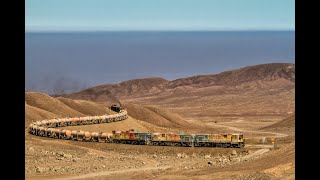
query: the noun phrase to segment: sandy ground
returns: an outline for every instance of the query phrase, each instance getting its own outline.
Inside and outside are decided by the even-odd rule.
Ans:
[[[150,146],[95,143],[69,141],[52,139],[37,137],[27,134],[26,143],[26,171],[27,179],[113,179],[117,178],[126,179],[213,179],[252,179],[256,178],[265,179],[274,179],[286,177],[290,179],[294,179],[294,131],[278,132],[268,132],[251,129],[246,122],[241,119],[236,121],[239,125],[235,127],[230,125],[234,123],[235,120],[218,124],[215,123],[211,126],[216,126],[223,127],[230,130],[246,133],[250,133],[253,139],[251,144],[247,144],[245,148],[241,149],[227,148],[197,148]],[[278,148],[274,149],[271,142],[265,142],[264,144],[260,142],[261,137],[278,137]],[[110,130],[116,127],[123,127],[125,120],[122,125],[112,124],[94,125],[93,129],[101,129]],[[291,157],[282,156],[284,149],[290,150]],[[135,119],[129,118],[127,124]],[[82,130],[90,127],[81,126]],[[280,160],[274,161],[275,157],[279,158],[280,155]],[[262,163],[257,166],[254,165],[258,163]],[[73,129],[77,127],[69,127]]]

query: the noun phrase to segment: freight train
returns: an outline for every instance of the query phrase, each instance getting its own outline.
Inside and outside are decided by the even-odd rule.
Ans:
[[[73,130],[59,129],[55,127],[74,126],[107,123],[124,120],[128,118],[127,112],[125,108],[115,107],[114,106],[109,108],[119,113],[116,114],[97,116],[93,116],[70,118],[62,118],[58,119],[56,118],[48,120],[37,121],[30,124],[29,129],[29,133],[34,135],[53,138],[80,141],[114,143],[161,146],[174,146],[197,147],[210,147],[239,148],[244,147],[244,138],[242,134],[189,134],[167,133],[138,132],[131,129],[127,131],[112,131],[112,133],[98,132],[93,132],[78,130]]]

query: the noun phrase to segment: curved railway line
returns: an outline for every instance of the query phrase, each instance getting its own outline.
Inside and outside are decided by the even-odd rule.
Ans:
[[[62,127],[69,126],[73,126],[88,125],[95,124],[108,123],[120,121],[124,120],[128,118],[127,111],[123,110],[116,114],[97,116],[90,116],[82,117],[53,119],[47,120],[38,121],[34,122],[29,125],[29,133],[38,136],[61,139],[70,140],[84,141],[97,142],[109,142],[110,138],[112,134],[103,132],[93,132],[77,130],[71,130],[59,129]]]

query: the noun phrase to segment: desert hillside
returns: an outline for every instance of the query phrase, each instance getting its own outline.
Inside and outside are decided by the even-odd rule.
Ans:
[[[114,102],[96,102],[84,100],[76,100],[60,97],[52,97],[46,94],[33,92],[26,92],[25,95],[26,104],[25,106],[26,114],[26,118],[25,123],[26,127],[33,121],[55,118],[68,117],[76,117],[97,115],[112,114],[116,113],[107,108]],[[125,106],[128,110],[130,118],[126,121],[114,123],[111,125],[115,127],[113,128],[119,127],[119,130],[127,130],[131,128],[136,129],[143,131],[147,131],[151,129],[160,129],[157,127],[170,127],[170,129],[186,127],[188,123],[176,114],[172,113],[167,110],[150,106],[144,106],[127,103],[126,102]],[[96,127],[102,128],[107,125],[109,130],[110,129],[108,124],[106,125],[99,125]],[[89,128],[93,126],[88,127]]]
[[[30,122],[38,120],[48,119],[58,117],[56,118],[63,117],[74,117],[90,115],[96,115],[109,114],[114,112],[110,110],[102,104],[88,101],[78,100],[69,100],[65,98],[55,98],[50,96],[46,94],[33,92],[26,92],[25,95],[26,126],[28,126]]]
[[[244,67],[239,69],[227,71],[218,74],[206,75],[201,75],[169,81],[161,78],[153,78],[137,79],[125,81],[118,84],[111,84],[101,85],[94,87],[76,93],[61,95],[67,97],[83,99],[84,98],[95,98],[95,100],[103,100],[108,97],[109,91],[114,96],[120,99],[131,97],[137,97],[157,95],[161,93],[165,93],[174,92],[174,90],[180,87],[185,87],[185,91],[189,91],[188,86],[196,88],[201,88],[213,86],[226,87],[235,86],[246,83],[253,83],[255,82],[268,83],[282,79],[284,80],[282,86],[289,86],[295,83],[295,65],[286,63],[273,63],[271,64],[266,64]]]
[[[167,110],[162,108],[157,108],[150,106],[145,106],[137,105],[129,103],[124,103],[123,105],[127,108],[128,112],[129,115],[137,119],[145,119],[143,120],[150,119],[147,121],[158,126],[165,127],[177,128],[180,127],[186,127],[189,125],[188,124],[182,117]]]
[[[64,179],[159,179],[210,179],[214,177],[218,179],[294,179],[295,159],[294,141],[295,137],[294,131],[295,123],[294,111],[295,103],[295,75],[294,64],[273,63],[246,67],[213,75],[202,75],[170,81],[159,78],[135,79],[112,85],[101,85],[84,90],[77,93],[55,96],[51,96],[41,93],[29,92],[25,93],[26,112],[25,123],[27,127],[31,121],[59,117],[67,117],[108,114],[115,113],[107,108],[112,104],[119,103],[128,110],[129,118],[125,120],[112,123],[62,127],[67,129],[106,132],[133,129],[141,131],[160,132],[201,133],[242,133],[247,141],[244,149],[224,148],[195,148],[96,143],[54,139],[35,136],[26,133],[26,171],[27,179],[59,178]],[[276,148],[271,143],[271,138],[276,138]]]
[[[246,115],[249,116],[277,116],[283,118],[294,111],[295,77],[295,65],[286,63],[272,63],[245,67],[216,74],[210,75],[202,75],[168,81],[160,78],[137,79],[123,82],[119,84],[109,85],[102,85],[90,88],[76,93],[60,95],[67,98],[100,101],[108,100],[111,96],[123,102],[138,104],[155,106],[171,110],[185,119],[200,119],[207,120],[213,117]]]
[[[267,130],[275,130],[290,129],[294,129],[295,127],[295,114],[293,114],[284,119],[278,122],[268,126],[267,126],[260,129]]]
[[[78,99],[82,99],[100,101],[105,101],[112,100],[116,98],[122,99],[129,96],[133,96],[159,93],[164,91],[166,87],[166,85],[169,81],[166,80],[161,78],[147,78],[143,79],[137,79],[125,81],[118,84],[111,84],[101,85],[87,89],[84,90],[77,93],[62,95],[61,96],[69,98]]]

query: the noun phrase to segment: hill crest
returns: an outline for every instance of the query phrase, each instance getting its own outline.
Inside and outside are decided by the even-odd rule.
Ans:
[[[250,85],[250,83],[256,83],[263,84],[265,83],[270,84],[270,82],[281,81],[281,86],[294,85],[295,79],[295,64],[285,63],[270,63],[244,67],[234,70],[225,71],[217,74],[201,75],[191,76],[193,77],[181,78],[171,81],[161,78],[154,78],[134,79],[115,84],[106,84],[93,87],[75,93],[60,95],[64,97],[75,99],[80,99],[100,101],[107,101],[119,99],[138,97],[151,96],[168,93],[183,92],[187,92],[195,88],[202,88],[214,86],[229,87],[238,86],[242,84]]]

